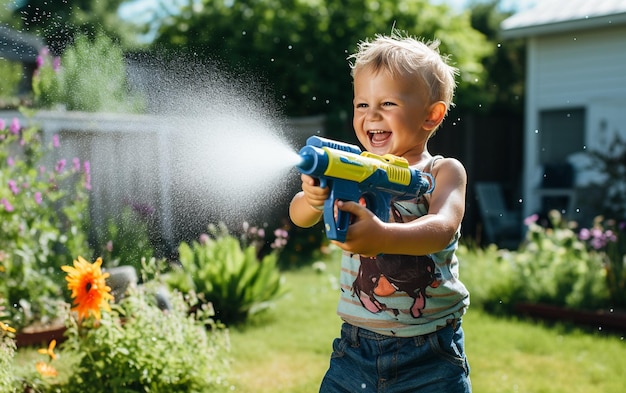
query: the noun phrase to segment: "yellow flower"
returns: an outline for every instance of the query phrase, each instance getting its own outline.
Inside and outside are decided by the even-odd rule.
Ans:
[[[53,352],[57,342],[54,338],[50,343],[47,349],[43,348],[44,349],[38,349],[39,354],[49,355],[51,359],[51,360],[55,360],[58,356]]]
[[[74,300],[75,307],[71,310],[77,311],[79,320],[84,317],[88,317],[91,312],[98,321],[101,317],[101,308],[111,311],[108,301],[113,300],[113,296],[110,294],[111,288],[106,285],[105,279],[109,277],[109,273],[102,273],[101,269],[102,259],[98,258],[92,265],[79,255],[78,259],[73,261],[74,266],[62,266],[63,271],[68,273],[66,279],[68,283],[68,289],[72,291],[71,296]]]
[[[58,371],[53,367],[47,363],[40,361],[35,364],[35,366],[38,372],[44,377],[55,377],[58,375]]]
[[[7,325],[1,321],[0,322],[0,328],[4,331],[11,333],[15,333],[16,331],[15,329],[8,325]]]

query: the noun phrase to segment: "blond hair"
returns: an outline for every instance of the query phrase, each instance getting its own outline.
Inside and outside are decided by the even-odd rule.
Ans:
[[[455,78],[459,70],[448,64],[448,57],[440,55],[439,48],[440,41],[425,42],[409,36],[403,35],[398,31],[394,29],[390,35],[376,35],[374,40],[364,40],[359,43],[357,52],[348,57],[352,76],[360,69],[370,67],[375,72],[386,71],[394,76],[399,75],[419,78],[428,89],[431,104],[442,100],[446,105],[447,110],[454,105],[452,101],[456,85]]]

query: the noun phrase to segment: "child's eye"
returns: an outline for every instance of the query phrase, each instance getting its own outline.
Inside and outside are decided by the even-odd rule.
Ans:
[[[394,106],[395,104],[395,103],[387,101],[388,102],[383,102],[382,106]]]
[[[366,108],[369,106],[365,103],[358,103],[354,106],[357,108]]]

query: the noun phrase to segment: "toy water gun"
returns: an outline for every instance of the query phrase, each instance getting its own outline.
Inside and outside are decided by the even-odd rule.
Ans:
[[[363,151],[357,146],[316,136],[308,138],[305,146],[300,149],[299,154],[301,161],[297,166],[300,172],[319,179],[321,187],[330,187],[330,193],[324,204],[323,215],[326,233],[329,239],[344,242],[351,217],[349,213],[336,209],[335,205],[337,201],[353,201],[362,203],[379,218],[384,222],[388,222],[392,196],[399,200],[417,198],[432,191],[434,187],[434,180],[431,174],[409,167],[407,159],[388,154],[382,156]]]

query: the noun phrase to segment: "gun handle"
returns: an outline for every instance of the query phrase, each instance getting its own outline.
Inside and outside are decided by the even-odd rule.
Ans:
[[[340,242],[345,242],[347,232],[351,217],[350,213],[337,209],[335,205],[336,199],[329,198],[325,201],[324,208],[324,224],[327,237],[330,240],[336,240]]]

